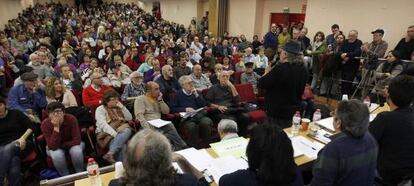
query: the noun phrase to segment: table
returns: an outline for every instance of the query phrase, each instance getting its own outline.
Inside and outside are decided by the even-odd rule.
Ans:
[[[312,164],[315,159],[316,158],[310,158],[304,155],[297,157],[294,159],[296,164],[302,169],[305,169],[312,166]],[[115,174],[113,173],[115,172],[110,172],[100,175],[102,183],[103,186],[107,186],[112,179],[114,179]],[[89,186],[89,182],[88,177],[84,179],[76,180],[75,182],[75,186]],[[374,115],[385,111],[390,111],[390,107],[386,103],[384,106],[380,107],[373,111]],[[304,137],[309,140],[313,142],[317,140],[314,140],[314,139],[307,136],[307,131],[301,131],[300,130],[299,135]],[[205,149],[213,158],[217,158],[218,156],[212,148]],[[291,129],[292,128],[289,128],[285,129],[285,132],[290,133]],[[216,186],[216,182],[210,185]]]

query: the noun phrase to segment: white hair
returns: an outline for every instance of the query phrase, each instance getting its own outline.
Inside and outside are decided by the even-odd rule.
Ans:
[[[218,124],[217,130],[219,131],[217,132],[230,133],[237,133],[238,131],[237,123],[235,121],[228,119],[222,119]]]

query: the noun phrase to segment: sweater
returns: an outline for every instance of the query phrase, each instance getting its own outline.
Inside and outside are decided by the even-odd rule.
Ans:
[[[177,93],[172,100],[170,104],[171,106],[171,112],[175,113],[180,112],[186,112],[186,108],[189,107],[195,109],[197,109],[206,106],[206,103],[204,99],[200,96],[197,97],[193,95],[188,95],[184,93],[184,90],[182,90],[178,92]]]
[[[100,105],[100,102],[104,92],[111,89],[109,86],[102,85],[100,90],[98,91],[91,87],[93,86],[91,85],[87,87],[82,91],[82,96],[83,104],[86,106],[96,106]]]
[[[143,128],[147,128],[151,126],[150,125],[147,121],[148,121],[161,118],[161,114],[168,114],[170,111],[168,106],[164,101],[160,101],[154,100],[155,101],[150,100],[150,98],[145,95],[142,95],[136,98],[134,104],[134,109],[135,115],[137,119],[140,123]]]
[[[330,185],[335,186],[349,186],[353,185],[364,186],[372,186],[374,182],[378,149],[375,140],[368,131],[361,138],[355,138],[345,134],[333,140],[329,143],[318,153],[318,157],[314,164],[313,171],[313,178],[311,184],[313,186],[318,186],[322,185],[326,186]]]
[[[378,163],[377,169],[380,175],[384,180],[384,181],[392,183],[392,185],[396,185],[403,178],[410,175],[413,176],[414,170],[414,108],[407,107],[403,108],[399,108],[390,112],[383,112],[377,115],[377,117],[370,123],[369,130],[376,140],[377,140],[379,148]]]
[[[344,41],[343,45],[340,48],[340,53],[344,53],[348,54],[345,56],[350,58],[349,59],[345,64],[342,64],[342,66],[343,70],[348,71],[357,71],[360,65],[360,63],[359,59],[355,59],[355,57],[357,57],[361,55],[361,48],[362,42],[358,39],[352,43],[349,42],[349,40]]]
[[[296,111],[300,111],[303,92],[308,78],[308,73],[306,69],[303,65],[298,65],[287,63],[283,63],[275,66],[273,68],[270,72],[259,79],[257,87],[266,90],[265,99],[265,104],[264,106],[268,116],[280,119],[291,119]]]
[[[96,124],[96,129],[95,131],[97,134],[101,132],[104,132],[114,137],[116,137],[117,133],[115,129],[110,126],[108,121],[110,121],[107,110],[106,110],[105,106],[102,105],[98,107],[95,112]],[[125,120],[128,121],[132,120],[133,119],[131,114],[127,108],[126,107],[122,107],[121,109]]]
[[[49,150],[65,149],[69,149],[73,146],[78,145],[81,143],[80,129],[79,128],[77,119],[73,115],[67,114],[65,114],[63,123],[59,126],[60,132],[57,132],[53,129],[54,127],[49,118],[43,121],[41,125],[41,130],[46,140],[47,146]]]
[[[405,41],[405,38],[402,38],[398,43],[394,50],[396,50],[400,52],[400,59],[404,60],[408,60],[412,59],[410,57],[412,53],[414,50],[414,39],[412,39],[408,42]]]
[[[74,95],[71,91],[68,90],[67,89],[63,95],[63,99],[62,103],[65,107],[66,108],[70,107],[74,107],[78,106],[77,101]],[[59,101],[55,99],[57,98],[55,98],[46,97],[48,104],[52,102],[54,102]]]

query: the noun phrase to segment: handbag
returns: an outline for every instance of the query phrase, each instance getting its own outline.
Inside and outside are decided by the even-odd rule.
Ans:
[[[104,132],[100,132],[96,135],[97,139],[97,143],[99,146],[99,147],[103,148],[103,149],[107,147],[109,143],[113,138],[112,136]],[[118,132],[119,132],[125,129],[126,128],[130,128],[129,124],[125,121],[121,120],[110,121],[109,125]]]

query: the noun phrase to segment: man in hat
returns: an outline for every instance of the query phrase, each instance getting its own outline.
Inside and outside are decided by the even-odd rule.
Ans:
[[[306,82],[309,76],[307,70],[303,64],[303,56],[300,43],[290,40],[282,48],[280,55],[280,61],[274,65],[268,65],[263,76],[258,80],[258,88],[266,90],[265,99],[265,108],[269,120],[272,120],[272,123],[276,123],[283,128],[287,128],[291,126],[292,117],[296,111],[301,111],[302,94],[303,94]]]
[[[372,59],[375,58],[380,58],[384,57],[385,53],[386,52],[388,47],[388,43],[387,42],[383,40],[384,30],[380,29],[377,29],[371,32],[373,35],[373,41],[370,43],[364,43],[362,47],[361,48],[362,52],[367,54],[368,57]]]
[[[40,89],[37,78],[38,78],[38,75],[32,72],[23,73],[20,78],[23,82],[23,84],[13,87],[10,91],[8,96],[9,108],[11,109],[18,110],[26,114],[32,121],[36,122],[40,122],[39,118],[42,111],[47,105],[46,96],[44,90]]]
[[[260,77],[255,71],[254,73],[254,63],[249,61],[245,63],[245,73],[244,71],[241,75],[241,83],[244,84],[248,83],[252,84],[255,89],[256,89],[257,83]]]

